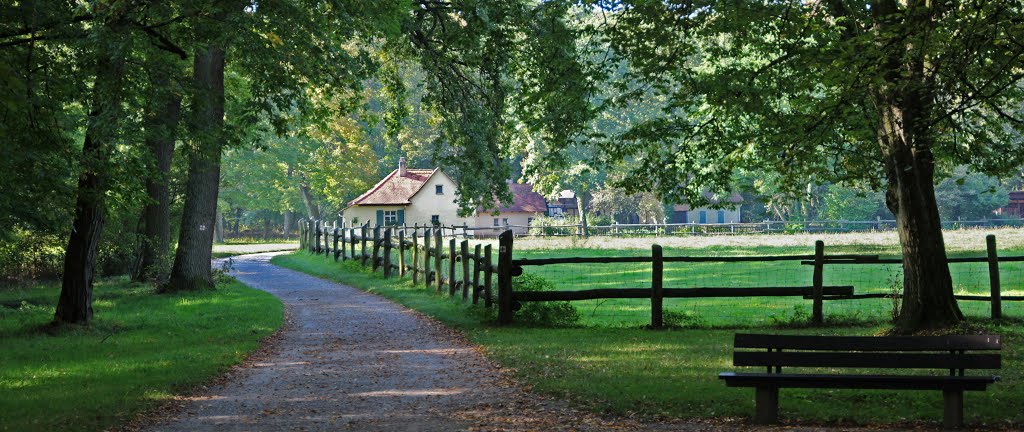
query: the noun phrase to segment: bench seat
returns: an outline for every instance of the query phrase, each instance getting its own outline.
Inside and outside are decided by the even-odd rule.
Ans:
[[[723,372],[718,375],[730,387],[745,387],[774,386],[780,388],[839,388],[862,389],[923,390],[940,390],[983,391],[989,385],[999,380],[999,376],[937,376],[915,375],[843,375],[821,374],[745,373]]]
[[[1000,369],[1001,355],[977,351],[999,351],[1002,345],[998,335],[915,336],[874,337],[870,336],[826,336],[735,334],[733,364],[739,367],[760,367],[764,372],[723,372],[718,375],[729,387],[755,387],[755,422],[765,424],[778,423],[779,388],[838,388],[884,390],[923,390],[942,391],[944,427],[951,428],[963,426],[963,392],[968,391],[984,391],[1000,377],[986,374],[968,375],[965,371]],[[783,368],[803,368],[828,369],[829,373],[801,373],[783,372]],[[890,374],[859,374],[861,369],[877,369],[894,372]],[[931,370],[930,374],[906,374],[910,370]]]

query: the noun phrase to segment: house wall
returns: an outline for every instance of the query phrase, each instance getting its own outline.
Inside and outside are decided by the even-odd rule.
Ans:
[[[385,206],[359,205],[351,207],[345,210],[343,215],[347,224],[351,225],[357,217],[359,225],[369,222],[371,227],[376,226],[376,210],[405,210],[405,225],[410,226],[417,224],[422,226],[431,224],[431,215],[438,215],[442,225],[458,225],[467,224],[471,225],[475,223],[472,217],[464,218],[458,216],[458,206],[455,202],[456,196],[456,184],[446,175],[439,171],[427,181],[417,194],[412,197],[410,204],[403,206]],[[436,194],[436,185],[443,185],[443,195]]]
[[[490,227],[494,227],[493,229],[484,229],[475,231],[473,236],[480,237],[495,237],[501,234],[505,229],[504,219],[508,218],[508,225],[517,225],[511,229],[515,235],[520,235],[527,234],[529,222],[531,218],[535,219],[543,216],[543,213],[510,212],[502,213],[496,216],[486,212],[477,214],[472,225],[483,228]],[[494,219],[498,218],[499,228],[494,226]]]
[[[438,215],[442,225],[452,225],[473,224],[473,217],[458,217],[458,206],[455,202],[456,198],[456,184],[446,175],[440,171],[429,179],[423,187],[412,199],[406,213],[406,225],[413,225],[417,223],[421,225],[430,225],[432,215]],[[443,195],[436,195],[435,190],[437,185],[443,185]]]
[[[359,226],[369,222],[371,227],[376,226],[376,210],[382,210],[388,211],[395,210],[405,210],[405,218],[406,224],[412,224],[409,220],[409,213],[406,206],[354,206],[344,210],[343,215],[346,226]]]
[[[670,220],[671,223],[702,223],[700,219],[700,213],[705,211],[706,219],[705,224],[730,223],[740,223],[740,217],[741,215],[739,206],[733,209],[720,209],[723,213],[723,221],[719,220],[719,210],[710,208],[700,207],[688,211],[684,221],[683,214],[685,212],[675,211]]]

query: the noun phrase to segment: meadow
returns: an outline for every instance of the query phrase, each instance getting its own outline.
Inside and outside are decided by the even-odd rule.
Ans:
[[[50,324],[60,288],[58,283],[44,283],[0,290],[0,429],[13,431],[104,430],[122,426],[141,412],[170,400],[194,387],[208,382],[258,348],[262,339],[276,331],[283,323],[283,304],[271,295],[230,280],[219,281],[217,290],[207,292],[157,295],[151,285],[135,284],[123,279],[112,279],[97,282],[94,293],[95,317],[91,325],[54,327]]]

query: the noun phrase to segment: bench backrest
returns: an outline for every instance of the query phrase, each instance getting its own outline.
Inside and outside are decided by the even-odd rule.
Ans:
[[[882,337],[860,336],[814,336],[792,335],[735,334],[734,366],[766,366],[769,372],[780,372],[782,367],[819,367],[886,368],[949,369],[951,376],[957,372],[962,376],[965,369],[997,369],[1001,367],[1001,358],[999,354],[966,353],[969,351],[992,351],[1001,349],[1001,338],[996,335],[962,336],[888,336]],[[740,349],[761,349],[758,351],[740,351]]]

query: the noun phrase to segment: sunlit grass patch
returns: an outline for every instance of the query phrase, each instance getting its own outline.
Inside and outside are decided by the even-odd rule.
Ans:
[[[94,296],[95,319],[90,327],[49,327],[59,292],[59,286],[49,285],[0,291],[0,318],[0,430],[102,430],[121,424],[136,413],[172,397],[174,393],[206,381],[239,362],[259,345],[259,341],[279,328],[283,321],[283,306],[277,299],[265,292],[248,288],[237,282],[219,284],[217,290],[192,294],[156,295],[151,287],[120,280],[97,283]]]

